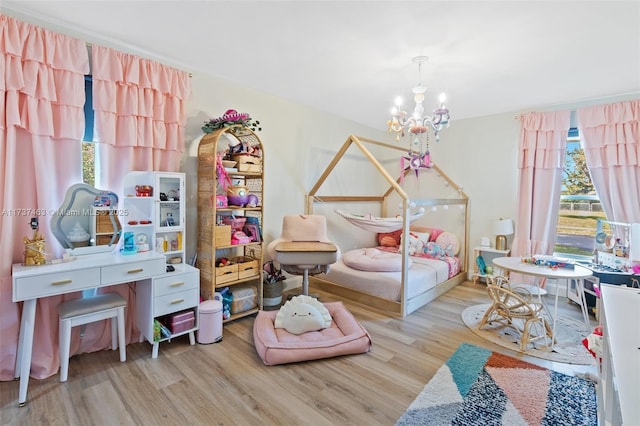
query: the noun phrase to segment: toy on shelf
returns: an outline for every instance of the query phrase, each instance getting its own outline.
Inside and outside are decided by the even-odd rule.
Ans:
[[[38,218],[33,218],[30,223],[31,227],[34,231],[33,237],[30,239],[25,236],[23,240],[25,247],[23,263],[26,266],[44,265],[46,263],[45,252],[45,241],[43,236],[38,231]]]

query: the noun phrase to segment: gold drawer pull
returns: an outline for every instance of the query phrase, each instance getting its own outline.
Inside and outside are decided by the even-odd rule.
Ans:
[[[178,299],[173,301],[172,300],[171,304],[176,304],[183,303],[184,301],[184,299]]]
[[[170,284],[170,287],[175,287],[184,285],[184,282],[178,282]]]
[[[64,279],[66,280],[55,281],[50,284],[55,285],[61,285],[73,283],[71,279]]]
[[[128,274],[132,274],[142,272],[143,270],[143,268],[140,268],[136,269],[130,270],[129,269]]]

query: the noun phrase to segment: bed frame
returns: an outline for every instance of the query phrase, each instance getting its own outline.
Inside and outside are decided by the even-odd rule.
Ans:
[[[468,197],[437,165],[432,163],[431,170],[444,180],[446,186],[455,189],[455,197],[445,198],[411,198],[400,182],[414,171],[407,167],[401,178],[395,179],[364,144],[372,145],[376,149],[384,152],[385,150],[399,151],[406,154],[406,148],[352,135],[350,135],[307,195],[305,210],[306,214],[314,214],[314,206],[318,203],[347,203],[352,206],[356,203],[379,203],[383,216],[389,216],[390,205],[395,205],[396,200],[400,199],[403,220],[402,229],[406,236],[410,228],[409,220],[411,207],[435,208],[439,206],[459,206],[464,208],[464,226],[457,234],[460,238],[461,248],[459,255],[461,262],[461,269],[457,275],[431,289],[409,299],[406,283],[409,279],[410,270],[408,266],[408,239],[403,239],[403,243],[401,295],[399,302],[388,300],[348,288],[322,278],[310,277],[310,286],[353,301],[358,302],[396,316],[404,317],[448,291],[460,283],[466,280],[468,267],[469,203]],[[381,196],[341,195],[318,195],[318,192],[351,147],[357,147],[359,151],[375,168],[389,186]]]

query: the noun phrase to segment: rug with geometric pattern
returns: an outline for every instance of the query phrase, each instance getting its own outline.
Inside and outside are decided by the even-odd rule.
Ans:
[[[395,425],[483,425],[597,425],[595,384],[590,380],[563,374],[511,357],[469,344],[464,343],[436,373]]]

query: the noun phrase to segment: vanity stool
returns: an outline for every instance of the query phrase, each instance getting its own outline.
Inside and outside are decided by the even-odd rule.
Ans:
[[[60,373],[60,382],[67,382],[71,339],[71,331],[72,327],[86,324],[110,318],[112,335],[112,349],[114,350],[119,347],[120,361],[124,362],[126,358],[125,335],[125,322],[124,309],[126,305],[125,299],[117,293],[107,293],[85,298],[81,298],[61,303],[58,307],[59,319],[59,331]]]

